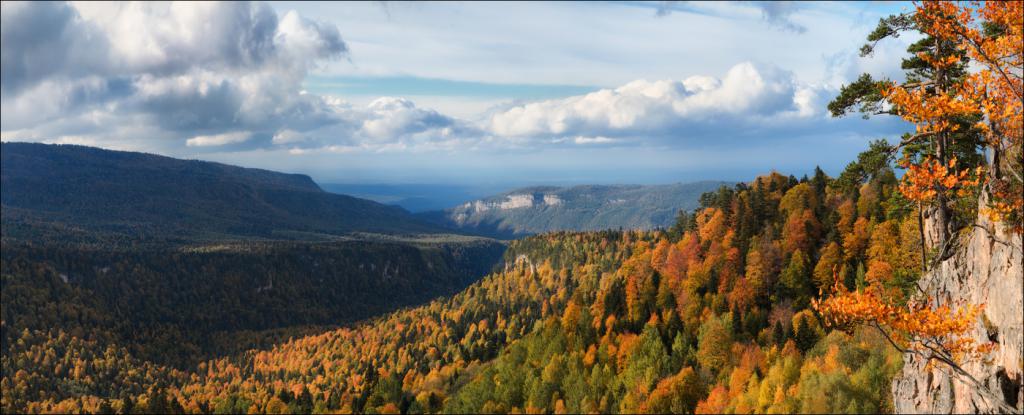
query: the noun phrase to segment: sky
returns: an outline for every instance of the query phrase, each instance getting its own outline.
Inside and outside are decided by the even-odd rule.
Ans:
[[[896,137],[911,127],[895,119],[830,118],[824,106],[842,87],[864,72],[900,80],[899,60],[912,36],[883,42],[870,57],[860,57],[857,50],[881,17],[912,8],[909,2],[592,2],[546,3],[436,2],[246,3],[1,3],[0,136],[4,140],[88,145],[309,174],[319,182],[362,183],[534,184],[627,183],[665,183],[708,179],[744,181],[771,170],[800,175],[819,165],[834,175],[873,139]]]

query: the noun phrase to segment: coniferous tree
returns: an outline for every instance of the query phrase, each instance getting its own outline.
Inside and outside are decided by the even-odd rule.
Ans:
[[[810,324],[806,315],[802,315],[799,319],[796,325],[794,339],[799,350],[806,353],[818,341],[818,334]]]
[[[781,322],[777,320],[775,323],[773,330],[773,340],[775,344],[780,346],[784,344],[787,339],[786,334]]]

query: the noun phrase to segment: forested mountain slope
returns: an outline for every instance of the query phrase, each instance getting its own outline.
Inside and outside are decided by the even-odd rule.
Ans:
[[[117,251],[5,244],[2,254],[3,343],[8,346],[23,329],[46,331],[59,328],[86,339],[105,338],[130,347],[138,356],[162,363],[179,364],[196,361],[226,348],[251,346],[231,344],[231,333],[276,329],[304,325],[340,325],[457,292],[491,270],[502,254],[505,246],[488,240],[467,238],[460,240],[415,243],[379,241],[349,241],[322,243],[266,242],[129,251]]]
[[[230,413],[245,412],[490,412],[523,411],[572,412],[768,412],[871,412],[891,410],[889,383],[902,360],[875,331],[838,332],[825,329],[808,306],[818,287],[833,283],[833,268],[850,288],[865,284],[864,262],[883,259],[894,264],[894,287],[904,287],[916,277],[917,221],[894,191],[896,178],[889,172],[848,190],[828,184],[832,181],[821,172],[812,179],[799,180],[774,174],[705,195],[701,211],[683,217],[667,231],[614,231],[546,234],[513,241],[505,255],[506,266],[454,296],[347,327],[209,360],[182,370],[140,359],[129,345],[77,338],[59,325],[45,330],[17,328],[5,345],[4,364],[4,404],[5,411],[120,409]]]
[[[455,293],[492,270],[506,246],[485,238],[438,233],[439,228],[417,220],[402,209],[360,199],[323,192],[309,177],[202,162],[76,146],[3,143],[2,301],[3,347],[5,357],[23,331],[66,332],[77,339],[127,347],[137,357],[172,366],[189,365],[206,357],[256,346],[264,331],[311,326],[337,326]]]
[[[244,168],[203,161],[182,160],[148,154],[114,151],[71,145],[52,145],[4,142],[2,146],[1,185],[2,216],[5,239],[31,239],[52,242],[82,241],[108,244],[142,240],[215,240],[249,238],[280,239],[326,239],[354,231],[387,233],[440,233],[439,228],[420,221],[400,208],[352,197],[324,192],[307,176]]]
[[[881,20],[860,51],[867,56],[883,39],[909,33],[911,39],[900,83],[864,75],[842,89],[828,107],[832,114],[896,115],[916,127],[897,139],[875,141],[835,180],[821,172],[799,179],[774,173],[701,195],[696,211],[682,214],[666,229],[544,233],[510,242],[500,266],[482,279],[462,276],[479,268],[461,263],[471,243],[496,256],[493,240],[460,240],[450,248],[443,239],[353,241],[333,236],[329,243],[250,240],[277,233],[310,232],[272,219],[267,226],[237,231],[229,218],[184,215],[181,227],[151,229],[144,216],[125,231],[95,208],[79,233],[66,223],[22,214],[43,212],[59,195],[4,203],[4,230],[23,237],[3,238],[0,407],[3,412],[196,413],[797,413],[971,412],[1020,413],[1024,407],[1021,236],[1024,231],[1024,78],[1024,2],[928,2]],[[555,189],[534,189],[490,202],[481,210],[554,209],[566,203]],[[90,251],[96,244],[74,245],[81,235],[100,234],[111,240],[150,232],[179,234],[180,242],[160,247],[113,243],[119,250]],[[474,281],[460,292],[349,324],[349,304],[370,308],[370,299],[398,307],[389,295],[420,299]],[[284,179],[242,185],[242,200],[273,207],[266,213],[280,219],[273,191],[316,193]],[[245,240],[213,243],[187,225],[196,223]],[[484,230],[529,233],[498,221],[485,222]],[[4,176],[4,186],[42,186],[29,175],[12,181]],[[417,277],[451,269],[438,285]],[[52,244],[54,236],[66,236],[72,243]],[[74,185],[74,174],[59,180],[60,185]]]
[[[525,235],[559,230],[648,229],[671,226],[680,210],[691,210],[697,207],[699,196],[726,183],[705,181],[664,185],[590,185],[567,187],[544,186],[524,188],[473,201],[441,211],[423,213],[419,216],[444,226],[466,232],[501,238],[512,238]]]

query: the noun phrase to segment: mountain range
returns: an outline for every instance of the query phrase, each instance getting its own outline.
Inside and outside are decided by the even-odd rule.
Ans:
[[[675,220],[680,210],[692,210],[698,207],[699,198],[703,193],[713,191],[730,183],[714,181],[657,185],[584,185],[568,187],[543,186],[523,188],[468,202],[445,210],[419,213],[419,217],[439,225],[462,232],[499,238],[513,238],[531,234],[563,230],[583,231],[621,228],[628,229],[650,229],[670,226]]]
[[[324,191],[305,176],[82,147],[3,144],[3,249],[0,253],[4,413],[108,413],[483,413],[538,412],[567,413],[886,412],[912,401],[917,390],[931,388],[923,362],[907,361],[877,331],[833,329],[817,314],[816,298],[829,286],[842,293],[873,282],[878,266],[888,269],[895,293],[910,290],[919,272],[919,218],[901,205],[896,174],[889,168],[852,188],[818,170],[811,179],[771,174],[729,187],[717,182],[656,186],[532,187],[469,202],[436,216]],[[968,268],[994,282],[999,293],[1019,293],[1019,267],[1020,237],[995,250],[983,229],[949,261],[954,276]],[[1019,348],[1019,297],[990,302],[994,325],[974,333]],[[506,237],[544,231],[508,242],[465,234],[490,232]],[[551,231],[568,227],[583,229],[633,227],[653,230]],[[999,384],[1010,398],[1016,391],[1012,378]],[[936,274],[924,280],[953,280]]]
[[[354,197],[325,192],[308,176],[237,167],[216,163],[68,145],[2,143],[2,260],[4,324],[20,326],[23,316],[32,316],[31,328],[68,327],[63,319],[80,320],[75,311],[46,313],[46,304],[59,304],[62,310],[91,310],[82,318],[91,339],[99,335],[119,344],[131,344],[136,355],[165,363],[182,364],[236,344],[234,335],[310,325],[345,324],[459,291],[491,270],[500,259],[506,245],[492,239],[455,234],[414,217],[404,209]],[[5,325],[4,344],[11,340]]]
[[[325,240],[356,232],[413,234],[446,232],[439,227],[415,218],[402,208],[323,191],[310,177],[194,160],[182,160],[150,154],[104,150],[85,146],[2,143],[2,216],[5,238],[42,238],[65,241],[72,239],[104,240],[143,239],[201,241],[239,239]]]

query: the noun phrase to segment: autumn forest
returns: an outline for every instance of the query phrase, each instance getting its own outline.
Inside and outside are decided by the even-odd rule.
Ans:
[[[906,78],[900,82],[864,73],[827,103],[828,117],[903,119],[911,130],[901,136],[871,141],[838,175],[820,169],[798,176],[771,171],[700,195],[696,209],[679,211],[671,226],[648,229],[558,230],[505,241],[461,233],[419,220],[401,209],[324,193],[310,180],[210,163],[141,157],[89,148],[3,143],[2,413],[896,413],[970,410],[984,413],[1020,413],[1022,410],[1021,235],[1024,232],[1024,7],[1021,2],[921,2],[906,12],[882,19],[858,53],[870,56],[881,44],[901,35],[917,38],[898,59]],[[172,209],[131,203],[155,189],[186,184],[167,192]],[[914,395],[919,388],[937,396],[955,389],[945,404]],[[114,190],[141,197],[94,197]],[[90,166],[89,169],[64,169],[70,162]]]

